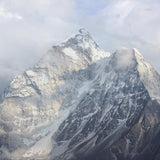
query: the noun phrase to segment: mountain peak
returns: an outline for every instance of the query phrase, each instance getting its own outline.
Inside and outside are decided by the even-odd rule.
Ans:
[[[85,42],[86,43],[91,43],[95,45],[97,48],[98,46],[94,40],[92,38],[90,34],[86,29],[82,28],[80,29],[79,29],[77,34],[75,34],[75,36],[70,38],[66,41],[61,44],[61,46],[65,47],[67,46],[69,46],[72,45],[70,46],[77,45],[75,46],[80,45],[84,44],[83,46],[85,46]]]
[[[65,42],[60,45],[62,47],[64,54],[75,60],[83,59],[83,61],[87,59],[88,62],[94,62],[100,59],[105,57],[109,57],[111,53],[103,51],[97,44],[93,39],[90,34],[86,29],[82,28],[81,28],[77,34],[73,37],[69,39]],[[73,55],[74,52],[74,57]]]
[[[159,157],[160,153],[159,147],[160,119],[160,94],[160,76],[136,49],[121,48],[111,55],[100,48],[92,38],[87,30],[82,28],[76,35],[60,45],[54,47],[41,59],[37,65],[32,67],[13,79],[3,99],[2,104],[0,101],[0,144],[4,147],[0,147],[0,155],[1,159],[15,159],[19,160],[24,159],[39,159],[43,160],[47,159],[62,160],[82,160],[86,159],[99,160],[105,159],[112,160],[119,159],[128,160],[143,159],[147,160],[152,159],[154,151]]]
[[[96,44],[94,40],[92,38],[89,32],[84,28],[80,28],[78,32],[79,33],[75,35],[74,39],[75,39],[79,42],[91,42]]]
[[[80,28],[79,31],[80,34],[84,36],[87,36],[91,34],[84,28]]]

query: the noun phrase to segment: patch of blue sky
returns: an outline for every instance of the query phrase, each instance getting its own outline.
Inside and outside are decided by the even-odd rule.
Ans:
[[[110,2],[110,0],[106,1],[107,0],[75,0],[76,5],[76,9],[81,13],[84,15],[93,15],[97,13],[99,11],[105,8],[107,4],[108,5]]]

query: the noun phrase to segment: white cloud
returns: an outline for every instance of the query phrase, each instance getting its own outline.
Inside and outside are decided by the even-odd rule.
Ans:
[[[76,12],[74,9],[74,1],[72,0],[15,0],[9,1],[11,0],[1,0],[0,3],[1,8],[0,12],[0,16],[6,17],[11,20],[0,19],[0,27],[1,25],[0,34],[1,34],[0,41],[0,61],[6,61],[6,63],[9,63],[10,56],[13,60],[12,64],[18,66],[16,67],[24,68],[30,65],[37,60],[39,56],[45,53],[53,44],[53,43],[61,41],[67,37],[71,32],[73,32],[79,28],[79,26],[70,21],[75,18]],[[23,21],[15,21],[14,18],[21,19],[23,16]],[[23,64],[26,60],[27,58],[28,63]],[[32,58],[29,56],[33,56]]]
[[[107,50],[114,52],[118,47],[124,46],[134,48],[138,48],[147,60],[154,65],[159,72],[160,72],[159,60],[160,56],[160,49],[159,45],[160,41],[160,2],[157,0],[153,1],[149,0],[140,0],[142,1],[136,0],[112,0],[114,1],[109,1],[109,3],[95,15],[91,15],[87,16],[86,21],[82,23],[89,29],[98,40],[101,46]]]
[[[129,48],[121,47],[123,48],[118,48],[120,49],[116,50],[116,56],[115,54],[116,59],[116,63],[115,68],[119,70],[119,69],[124,70],[127,68],[132,67],[135,65],[134,55],[134,51],[131,49],[127,49]]]
[[[0,86],[4,84],[5,79],[7,79],[11,74],[13,77],[12,73],[16,71],[20,72],[25,69],[37,62],[41,55],[46,53],[48,49],[50,49],[54,43],[60,42],[68,37],[72,33],[76,31],[79,27],[77,24],[73,23],[73,19],[75,19],[76,13],[74,6],[75,5],[73,0],[11,0],[0,0],[0,61],[1,67],[0,82]]]
[[[17,13],[14,13],[10,12],[6,9],[2,7],[0,7],[0,17],[5,18],[12,18],[19,19],[20,20],[24,18]]]

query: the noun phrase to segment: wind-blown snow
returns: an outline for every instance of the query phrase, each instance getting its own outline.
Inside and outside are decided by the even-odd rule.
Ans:
[[[108,52],[106,52],[98,48],[99,49],[91,48],[92,50],[93,57],[93,61],[96,62],[96,61],[106,57],[109,57],[110,55],[110,53]]]
[[[121,48],[116,51],[116,61],[117,59],[116,68],[119,69],[126,69],[127,67],[131,67],[136,64],[135,63],[134,53],[133,49],[129,49],[124,47]]]

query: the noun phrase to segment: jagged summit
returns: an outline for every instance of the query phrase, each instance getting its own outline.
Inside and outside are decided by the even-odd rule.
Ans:
[[[75,46],[74,47],[78,46],[83,47],[85,47],[87,42],[88,45],[88,43],[92,44],[95,48],[99,48],[99,47],[93,39],[90,34],[86,29],[82,28],[80,29],[79,29],[78,33],[73,37],[67,40],[66,42],[62,43],[62,46],[66,46],[71,45],[72,47],[74,43]]]
[[[59,46],[54,46],[55,50],[58,47],[59,51],[61,49],[64,54],[68,56],[75,61],[79,60],[81,59],[84,63],[84,61],[88,61],[86,62],[89,63],[89,64],[98,60],[105,57],[109,57],[111,54],[108,52],[103,51],[97,44],[93,39],[89,33],[89,32],[84,29],[80,29],[78,33],[73,37],[69,39],[65,42],[64,42],[60,45]],[[52,51],[55,52],[55,51],[56,50]]]
[[[84,28],[80,28],[79,31],[80,34],[84,36],[90,36],[90,33]]]
[[[75,35],[75,39],[77,39],[80,43],[81,41],[86,42],[84,41],[88,42],[93,43],[98,47],[98,46],[94,40],[93,39],[89,32],[85,29],[84,28],[80,28],[82,29],[79,29],[79,33]]]

